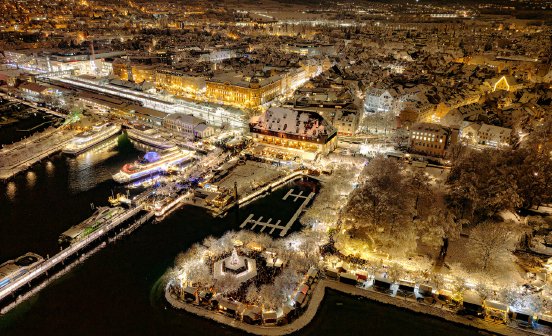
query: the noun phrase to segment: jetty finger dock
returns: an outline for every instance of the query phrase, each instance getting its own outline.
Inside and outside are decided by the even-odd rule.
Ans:
[[[288,222],[284,225],[280,225],[281,220],[278,220],[274,223],[272,223],[273,218],[269,218],[267,222],[263,222],[263,216],[259,217],[257,220],[253,220],[254,214],[250,214],[244,222],[240,226],[240,228],[245,228],[249,224],[253,224],[250,228],[250,230],[254,230],[257,226],[260,228],[260,232],[264,232],[266,228],[271,228],[266,233],[272,234],[276,230],[280,230],[280,236],[283,237],[286,235],[293,224],[294,223],[313,197],[315,196],[314,191],[305,196],[301,190],[298,194],[293,194],[294,189],[290,189],[282,199],[285,200],[293,198],[293,202],[295,202],[299,199],[303,199],[303,202]]]

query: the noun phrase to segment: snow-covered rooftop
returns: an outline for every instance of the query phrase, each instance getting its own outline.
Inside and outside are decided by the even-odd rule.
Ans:
[[[252,126],[252,131],[270,131],[280,133],[284,133],[297,136],[312,138],[316,138],[333,135],[337,130],[317,112],[299,111],[278,107],[271,107],[262,115],[254,117],[249,121]]]

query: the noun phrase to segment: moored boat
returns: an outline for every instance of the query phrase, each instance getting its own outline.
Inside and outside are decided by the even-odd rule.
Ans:
[[[142,158],[132,163],[124,165],[120,171],[113,176],[114,180],[119,183],[127,183],[140,178],[153,174],[163,172],[167,172],[171,167],[193,159],[193,152],[185,150],[176,147],[159,153],[155,152],[149,152]]]
[[[144,144],[161,149],[167,149],[172,148],[177,145],[167,137],[159,133],[156,129],[143,125],[138,125],[131,128],[126,131],[128,137],[132,140],[137,141]]]
[[[105,124],[93,126],[91,130],[82,132],[78,134],[64,147],[62,151],[67,154],[73,155],[77,155],[82,153],[86,151],[92,147],[105,141],[109,139],[119,133],[121,129],[121,126],[116,124],[110,123],[105,123]]]

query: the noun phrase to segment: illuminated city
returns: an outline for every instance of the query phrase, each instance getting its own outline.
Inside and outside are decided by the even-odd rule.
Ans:
[[[0,0],[0,230],[0,335],[246,335],[552,335],[552,3],[544,0],[474,0],[448,3],[434,0],[353,1],[225,0]]]

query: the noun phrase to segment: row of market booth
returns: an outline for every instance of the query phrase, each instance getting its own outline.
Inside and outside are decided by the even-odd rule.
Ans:
[[[310,297],[319,278],[319,271],[315,267],[311,267],[300,282],[288,301],[276,310],[266,310],[256,305],[247,304],[227,298],[218,293],[213,295],[211,291],[203,290],[189,286],[183,288],[181,293],[176,293],[186,301],[186,303],[202,306],[207,309],[216,311],[230,317],[238,319],[249,324],[275,325],[279,324],[283,325],[289,323],[299,315],[300,311],[306,308]]]
[[[509,305],[493,300],[483,299],[479,293],[472,289],[459,293],[444,289],[437,289],[429,284],[417,284],[413,281],[405,280],[392,281],[385,273],[370,275],[365,270],[350,270],[340,265],[334,268],[325,268],[325,275],[329,278],[347,284],[395,296],[410,298],[418,302],[431,305],[439,303],[442,307],[456,312],[461,315],[470,315],[482,318],[486,318],[507,323],[514,321],[523,327],[536,327],[540,325],[552,327],[552,315],[512,309]]]

